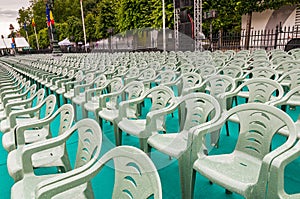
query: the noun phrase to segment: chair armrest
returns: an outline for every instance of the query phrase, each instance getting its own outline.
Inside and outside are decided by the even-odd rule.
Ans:
[[[92,88],[93,82],[90,83],[78,85],[77,84],[74,88],[74,96],[80,95],[79,94],[81,89],[84,89],[85,91],[89,88]]]
[[[73,80],[74,77],[70,77],[68,78],[62,79],[58,81],[57,82],[58,87],[62,87],[62,84],[66,82],[71,82],[69,81]]]
[[[147,114],[146,119],[146,123],[148,130],[149,128],[150,133],[156,130],[157,128],[157,121],[160,120],[161,120],[162,116],[164,116],[173,113],[180,105],[180,103],[174,103],[173,101],[173,104],[171,104],[167,107],[162,108],[162,109],[151,111]]]
[[[39,104],[38,106],[31,108],[28,109],[15,111],[9,114],[10,126],[12,128],[14,128],[16,124],[16,118],[19,116],[29,114],[31,115],[39,111],[40,111],[41,107],[45,104],[43,103]]]
[[[97,157],[93,157],[88,163],[80,167],[75,169],[50,178],[42,181],[36,186],[35,191],[35,196],[40,199],[46,199],[51,198],[56,195],[63,192],[81,185],[87,182],[85,176],[82,176],[81,173],[89,169],[97,161]],[[103,162],[101,167],[98,169],[100,169],[104,166],[104,162]],[[98,172],[94,172],[96,176]]]
[[[4,106],[5,107],[7,103],[11,100],[18,99],[22,99],[20,100],[25,99],[26,99],[26,97],[28,94],[28,92],[26,92],[19,94],[15,94],[8,96],[4,97],[2,101],[2,102]]]
[[[73,85],[75,87],[78,83],[79,85],[79,81],[73,81],[65,83],[65,89],[66,93],[68,91],[72,88]]]
[[[42,128],[48,125],[52,122],[57,118],[57,115],[52,115],[51,117],[45,118],[38,121],[36,121],[30,124],[20,125],[17,126],[15,130],[15,132],[17,144],[19,146],[25,145],[25,142],[24,131],[33,128]]]
[[[270,169],[269,178],[268,183],[269,181],[268,188],[268,198],[280,198],[278,194],[282,193],[281,194],[285,193],[284,188],[284,171],[286,166],[291,162],[299,157],[300,153],[300,143],[298,140],[298,143],[292,148],[279,156],[273,160]],[[299,194],[295,194],[291,195],[296,197],[294,198],[299,198],[300,194],[298,193]],[[281,198],[284,198],[283,195]]]
[[[123,94],[125,90],[124,89],[120,89],[122,90],[119,90],[115,92],[106,94],[100,95],[99,100],[99,109],[100,107],[99,111],[103,109],[101,108],[106,108],[106,100],[110,98],[115,97],[122,95],[122,92]]]
[[[31,98],[29,99],[18,101],[8,102],[5,107],[6,111],[6,114],[9,115],[11,113],[12,107],[24,105],[28,105],[28,104],[32,103],[35,98]]]
[[[132,104],[138,104],[142,102],[142,100],[143,102],[146,96],[140,96],[140,97],[133,99],[121,102],[119,105],[119,119],[126,117],[127,117],[127,111],[126,111],[130,106]]]
[[[1,93],[1,99],[3,99],[7,96],[5,95],[18,94],[23,90],[23,87],[18,89],[12,90],[7,90]]]
[[[198,158],[202,158],[200,157],[207,155],[205,154],[204,153],[204,149],[205,143],[203,143],[203,136],[209,133],[214,132],[221,129],[222,127],[225,123],[227,116],[227,111],[223,112],[220,118],[215,118],[212,120],[204,123],[200,125],[194,127],[188,131],[188,143],[194,145],[194,146],[192,147],[197,149],[196,153],[198,153]]]
[[[85,102],[87,102],[91,100],[93,96],[98,96],[96,95],[100,96],[102,91],[107,87],[105,86],[102,87],[94,88],[86,90],[85,95]]]
[[[24,175],[27,174],[33,173],[33,171],[32,158],[31,160],[32,155],[41,151],[56,147],[61,145],[65,143],[70,136],[71,136],[73,131],[66,131],[64,134],[60,135],[60,136],[45,140],[46,141],[33,143],[29,145],[25,145],[23,148],[22,153],[22,163],[23,167]]]

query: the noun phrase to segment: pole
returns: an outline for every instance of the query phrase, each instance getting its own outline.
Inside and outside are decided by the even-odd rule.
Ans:
[[[162,0],[162,7],[163,17],[162,15],[163,21],[163,50],[166,51],[166,34],[165,25],[166,27],[165,22],[165,0]]]
[[[27,42],[29,43],[29,39],[27,30],[25,30]]]
[[[203,2],[204,1],[200,0],[200,21],[199,19],[200,22],[199,31],[202,37],[203,33],[202,30],[203,16],[202,18],[203,14]],[[202,39],[205,39],[203,38],[201,39],[200,40],[200,46],[201,52],[203,49],[203,45],[202,47],[203,42]]]
[[[82,0],[80,0],[81,12],[82,19],[83,29],[84,36],[85,50],[87,53],[86,43],[87,45],[86,38],[86,33],[85,29],[84,14],[83,9]]]
[[[36,27],[34,25],[34,29],[36,41],[38,50],[39,50],[39,44],[37,35],[36,31]]]

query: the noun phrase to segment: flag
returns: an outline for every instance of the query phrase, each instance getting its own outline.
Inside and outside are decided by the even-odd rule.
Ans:
[[[50,11],[50,21],[53,26],[54,24],[54,19],[51,9]]]
[[[49,28],[50,24],[50,9],[46,3],[46,17],[47,25]]]
[[[24,22],[23,26],[25,31],[27,31],[27,29],[26,22]]]
[[[36,25],[33,17],[32,22],[32,26],[35,27]]]

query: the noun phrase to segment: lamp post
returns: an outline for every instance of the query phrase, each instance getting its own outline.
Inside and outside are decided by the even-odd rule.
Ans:
[[[53,22],[51,21],[49,26],[47,27],[49,28],[51,33],[50,36],[50,40],[52,48],[52,53],[57,54],[57,53],[61,53],[60,46],[59,48],[58,42],[55,26],[54,24],[54,19],[50,19],[53,20]],[[43,1],[47,4],[46,5],[49,9],[50,15],[52,14],[54,5],[54,0],[45,0]],[[50,17],[49,15],[48,17]]]

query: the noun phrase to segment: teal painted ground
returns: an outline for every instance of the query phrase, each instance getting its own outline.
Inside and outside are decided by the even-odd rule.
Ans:
[[[177,159],[169,159],[169,157],[154,150],[151,157],[158,169],[162,184],[163,198],[168,199],[177,199],[181,198],[180,183],[178,171]],[[224,189],[215,184],[211,185],[208,180],[197,173],[195,187],[194,198],[202,198],[217,199],[228,198],[232,199],[243,198],[236,194],[226,195]],[[111,161],[92,181],[94,191],[97,198],[106,199],[110,199],[113,190],[114,178],[114,172]],[[288,193],[300,193],[300,158],[290,164],[285,171],[285,188]],[[10,189],[13,184],[12,178],[8,175],[6,161],[7,153],[0,144],[0,187],[1,199],[6,199],[10,198]],[[220,144],[219,149],[215,149],[209,153],[213,154],[228,153],[233,150],[238,135],[234,132],[238,129],[236,124],[230,124],[230,130],[231,134],[228,138],[223,130],[221,133]],[[104,136],[102,148],[102,154],[114,147],[114,138],[112,126],[106,122],[103,131]],[[178,121],[177,115],[175,112],[174,117],[168,116],[167,121],[167,131],[170,132],[178,130],[177,120]],[[71,160],[74,162],[76,150],[76,135],[70,139],[67,145]],[[124,134],[123,137],[123,145],[132,145],[138,147],[138,139]],[[294,120],[296,120],[300,112],[299,108],[294,111],[287,110]],[[44,174],[49,172],[53,172],[57,171],[54,168],[50,169],[41,169],[37,170],[36,174]],[[276,136],[274,139],[274,146],[275,146],[285,139],[280,136]],[[58,120],[52,124],[53,132],[58,125]],[[142,109],[147,110],[147,103],[145,108]],[[78,114],[80,114],[81,110],[78,110]],[[0,133],[0,137],[2,138],[2,133]],[[89,117],[94,118],[90,114]]]

